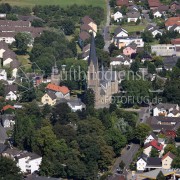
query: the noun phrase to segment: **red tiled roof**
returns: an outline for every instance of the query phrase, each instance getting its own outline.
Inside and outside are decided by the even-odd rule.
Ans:
[[[172,18],[167,18],[169,19],[165,22],[165,26],[172,26],[176,24],[176,25],[180,26],[180,17],[170,17]]]
[[[175,39],[171,40],[171,44],[180,44],[180,38]]]
[[[152,140],[152,141],[146,144],[145,147],[146,148],[150,146],[154,147],[155,148],[160,151],[163,149],[163,145],[159,143],[155,140]]]
[[[46,89],[48,89],[54,91],[63,93],[64,95],[68,93],[69,93],[70,90],[65,86],[58,86],[50,83],[50,84],[47,85]]]
[[[161,4],[159,0],[148,0],[149,7],[159,7]]]
[[[173,155],[169,150],[169,152],[165,154],[162,158],[163,161],[166,157],[170,156],[169,157],[172,159],[176,158],[175,157],[174,153]]]
[[[127,0],[116,0],[116,4],[117,6],[121,6],[126,5],[124,6],[129,6],[129,1]]]
[[[10,105],[7,105],[3,107],[2,110],[5,111],[8,109],[14,109],[12,110],[16,109],[14,107]]]

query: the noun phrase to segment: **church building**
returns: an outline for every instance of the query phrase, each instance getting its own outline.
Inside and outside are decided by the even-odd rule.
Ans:
[[[98,59],[96,54],[95,43],[94,37],[92,36],[90,51],[88,62],[88,78],[87,80],[88,88],[92,89],[95,95],[95,106],[96,108],[101,107],[106,107],[111,103],[112,97],[113,94],[118,93],[119,88],[118,87],[118,80],[116,71],[112,71],[112,70],[105,71],[103,67],[100,70],[98,63]]]

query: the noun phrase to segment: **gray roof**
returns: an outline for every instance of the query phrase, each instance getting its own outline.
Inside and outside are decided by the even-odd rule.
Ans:
[[[16,54],[11,50],[6,50],[3,54],[3,60],[5,60],[9,58],[14,59],[16,59]]]
[[[72,99],[67,101],[70,105],[71,103],[71,106],[75,107],[76,106],[80,106],[81,105],[85,107],[85,104],[81,101],[82,100],[78,98],[76,99]]]
[[[8,138],[7,133],[6,135],[6,130],[4,129],[5,128],[0,125],[0,143],[5,143],[5,142]]]
[[[114,32],[114,34],[115,36],[119,34],[119,33],[123,31],[124,32],[128,34],[128,32],[127,32],[122,28],[120,26],[116,28]]]
[[[12,69],[19,68],[20,64],[20,62],[18,60],[14,59],[10,64],[10,66]]]
[[[162,165],[161,158],[155,157],[148,157],[147,160],[147,166],[152,166],[161,167]]]
[[[11,92],[17,92],[18,88],[17,85],[9,85],[5,86],[5,94],[6,96],[9,92],[13,91]]]
[[[177,56],[172,56],[174,57],[170,56],[168,57],[164,57],[163,60],[164,68],[168,68],[166,69],[172,68],[176,65],[178,58]]]
[[[139,156],[138,160],[141,159],[143,159],[146,163],[147,161],[148,156],[146,154],[142,153],[140,157]]]
[[[140,17],[140,13],[138,12],[129,12],[128,14],[127,12],[127,17],[130,18],[139,18]]]
[[[93,64],[96,72],[98,69],[98,59],[96,55],[95,40],[93,34],[91,40],[90,54],[89,52],[88,67],[92,61]]]
[[[53,100],[57,98],[55,94],[56,93],[54,93],[50,91],[47,92],[47,93],[49,97]]]
[[[0,143],[0,154],[8,148],[8,146],[2,143]]]
[[[135,50],[137,48],[137,44],[135,42],[131,42],[127,47],[129,47]]]
[[[36,159],[42,157],[38,155],[38,154],[24,151],[20,152],[22,153],[16,155],[16,158],[19,159],[26,157],[28,157],[29,156],[31,160],[34,159]]]
[[[167,110],[172,109],[170,108],[176,109],[176,107],[178,104],[162,103],[159,103],[159,104],[155,106],[160,109],[162,108]]]

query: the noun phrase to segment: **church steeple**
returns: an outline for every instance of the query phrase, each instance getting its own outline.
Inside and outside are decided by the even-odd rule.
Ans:
[[[60,83],[60,76],[59,71],[55,60],[55,63],[53,67],[52,68],[51,79],[51,83],[57,85],[61,84]]]
[[[96,54],[95,39],[93,33],[92,36],[91,41],[90,52],[88,61],[88,65],[89,67],[92,61],[93,66],[94,64],[95,71],[98,71],[98,59],[96,55]]]

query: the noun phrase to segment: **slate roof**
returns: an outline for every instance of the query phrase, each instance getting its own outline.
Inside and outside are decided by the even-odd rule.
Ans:
[[[143,159],[146,163],[147,161],[148,156],[146,154],[142,153],[140,157],[139,157],[137,161],[140,159]]]
[[[153,166],[157,167],[161,167],[162,165],[161,158],[153,157],[148,157],[147,162],[147,166],[152,166],[155,167]]]
[[[128,32],[124,29],[119,26],[119,27],[116,28],[114,32],[115,37],[116,36],[121,32],[123,31],[124,32],[128,34]]]
[[[56,95],[52,92],[47,92],[47,95],[53,100],[57,98]]]
[[[92,34],[91,40],[90,53],[89,52],[88,66],[89,66],[92,61],[93,64],[96,72],[97,70],[98,72],[98,59],[96,54],[95,39],[93,35]]]
[[[158,8],[159,11],[161,12],[168,11],[169,10],[169,6],[167,5],[160,5]]]
[[[126,14],[128,18],[139,18],[140,17],[140,13],[138,12],[130,12]]]
[[[9,94],[8,93],[12,91],[13,92],[17,92],[18,88],[17,89],[17,85],[8,85],[6,86],[5,87],[5,95]]]

